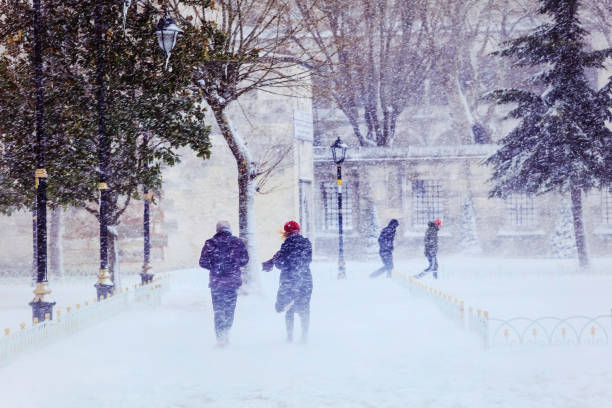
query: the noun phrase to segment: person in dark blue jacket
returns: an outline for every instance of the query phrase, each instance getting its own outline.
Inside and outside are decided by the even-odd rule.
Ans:
[[[308,337],[310,314],[310,302],[313,286],[310,265],[312,258],[312,245],[308,238],[304,237],[300,234],[300,225],[295,221],[289,221],[284,226],[284,235],[285,239],[279,251],[268,261],[263,263],[263,271],[270,271],[274,266],[281,270],[280,279],[275,308],[278,313],[286,312],[285,317],[288,343],[293,341],[294,314],[299,313],[302,331],[302,342],[306,342]]]
[[[371,278],[377,277],[381,275],[385,272],[387,277],[390,278],[394,266],[393,261],[394,240],[397,227],[398,227],[399,223],[396,219],[392,219],[386,227],[381,232],[378,239],[379,249],[379,254],[383,263],[382,267],[370,274]]]

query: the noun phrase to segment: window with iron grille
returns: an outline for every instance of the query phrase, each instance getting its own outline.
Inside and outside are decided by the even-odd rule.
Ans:
[[[601,204],[603,221],[605,225],[612,225],[612,187],[607,187],[602,189],[601,200]]]
[[[441,181],[437,180],[412,180],[412,226],[425,226],[428,222],[439,218],[443,218],[443,191]]]
[[[506,200],[506,204],[508,223],[511,227],[535,227],[535,205],[533,197],[525,194],[511,194]]]
[[[337,185],[334,183],[320,183],[322,210],[320,220],[320,230],[326,232],[331,232],[338,231],[338,202]],[[350,184],[346,183],[342,187],[342,204],[343,226],[343,231],[353,230],[353,214]]]

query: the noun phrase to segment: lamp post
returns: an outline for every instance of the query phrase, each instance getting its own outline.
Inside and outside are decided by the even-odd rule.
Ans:
[[[107,183],[108,179],[108,170],[110,154],[110,142],[106,133],[106,123],[105,119],[106,111],[106,98],[104,78],[105,72],[105,63],[102,36],[105,31],[104,24],[102,20],[102,2],[97,2],[95,6],[94,15],[96,50],[97,101],[98,125],[98,188],[100,193],[99,204],[100,270],[99,268],[98,280],[95,285],[97,292],[97,298],[105,298],[113,293],[114,285],[109,274],[108,263],[108,241],[109,199],[110,191]]]
[[[37,319],[40,323],[48,318],[52,320],[52,310],[55,303],[44,298],[52,292],[48,287],[47,274],[47,239],[46,228],[47,174],[45,166],[46,134],[45,136],[43,78],[41,16],[41,0],[33,0],[34,14],[34,53],[33,57],[35,90],[36,100],[35,105],[36,127],[36,161],[37,167],[35,171],[36,201],[36,284],[34,292],[34,299],[29,304],[32,308],[33,319]]]
[[[157,36],[159,45],[166,55],[165,65],[164,69],[168,69],[168,63],[170,58],[171,52],[175,45],[178,36],[184,32],[178,27],[173,19],[166,14],[158,22],[156,31],[154,32]],[[172,71],[171,67],[168,71]]]
[[[159,46],[164,52],[166,57],[164,69],[168,69],[168,64],[172,50],[176,44],[177,37],[184,32],[178,27],[173,19],[164,10],[164,15],[157,23],[156,29],[153,33],[157,36]],[[150,203],[154,194],[145,186],[143,189],[144,207],[143,214],[143,263],[141,275],[141,283],[145,284],[151,282],[154,275],[147,272],[151,269],[150,262]],[[132,3],[132,0],[122,0],[123,4],[123,28],[125,32],[125,24],[128,10]],[[145,134],[143,140],[143,147],[145,150],[148,142],[148,135]],[[143,3],[145,7],[152,7],[147,3]],[[145,157],[145,170],[147,166]]]
[[[144,184],[143,189],[144,208],[143,213],[143,263],[141,275],[141,283],[146,284],[151,282],[154,275],[147,272],[151,269],[150,262],[150,203],[153,197],[153,193],[148,191],[148,187]],[[145,134],[143,138],[143,152],[146,148],[148,143],[148,134]],[[143,159],[145,169],[149,168],[145,156]]]
[[[343,244],[343,229],[342,206],[342,177],[341,166],[345,159],[346,153],[348,146],[338,137],[335,142],[331,145],[331,149],[334,162],[337,167],[337,192],[338,214],[338,230],[339,234],[338,257],[338,279],[345,279],[346,275],[344,255]]]
[[[143,224],[144,250],[144,260],[142,268],[141,277],[141,283],[144,284],[150,283],[152,280],[154,275],[147,272],[151,269],[150,262],[150,202],[153,196],[153,193],[149,191],[146,187],[143,188],[144,204]]]

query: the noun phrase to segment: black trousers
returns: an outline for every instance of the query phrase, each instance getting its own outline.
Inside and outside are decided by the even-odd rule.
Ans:
[[[285,283],[280,285],[275,306],[276,311],[280,313],[293,301],[293,305],[286,311],[285,318],[287,334],[287,339],[291,341],[293,338],[295,312],[300,316],[302,340],[305,342],[308,336],[310,315],[310,303],[312,291],[312,285],[308,283],[298,285]]]
[[[429,265],[427,269],[424,271],[437,271],[438,269],[438,265],[437,258],[436,254],[428,253],[430,254],[426,254],[427,259],[429,263]]]
[[[379,252],[379,254],[383,263],[383,266],[370,274],[371,278],[377,277],[381,275],[386,272],[387,277],[391,277],[391,272],[394,267],[393,260],[392,252]]]
[[[228,335],[233,323],[235,310],[237,299],[237,289],[219,288],[211,288],[211,293],[214,316],[214,323],[217,340],[227,340]]]

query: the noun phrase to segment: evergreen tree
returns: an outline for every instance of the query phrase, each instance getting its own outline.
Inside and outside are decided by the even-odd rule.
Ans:
[[[519,120],[519,124],[502,139],[502,147],[485,161],[495,169],[491,180],[494,184],[490,196],[504,197],[513,192],[532,194],[542,194],[550,191],[569,192],[571,197],[573,219],[579,262],[582,267],[589,266],[582,219],[582,193],[610,182],[612,178],[612,132],[606,126],[606,121],[612,120],[612,81],[603,88],[598,90],[591,87],[585,74],[587,70],[601,69],[606,59],[612,56],[612,49],[587,52],[586,33],[577,17],[581,0],[541,0],[540,13],[551,20],[537,28],[533,33],[510,41],[507,48],[494,54],[512,58],[518,67],[538,67],[542,70],[532,77],[534,89],[509,89],[493,91],[489,96],[499,104],[517,104],[507,117]]]
[[[111,192],[109,226],[117,225],[130,200],[139,197],[139,187],[144,185],[150,190],[161,188],[161,167],[179,162],[178,148],[189,146],[203,159],[210,156],[209,128],[203,124],[205,111],[201,103],[201,92],[191,89],[194,66],[201,58],[200,49],[195,42],[192,29],[186,28],[183,41],[178,42],[172,57],[173,72],[163,72],[164,56],[152,34],[159,15],[154,8],[131,9],[125,33],[122,28],[122,2],[112,1],[46,0],[43,18],[45,109],[47,140],[46,168],[49,174],[48,197],[51,206],[64,205],[83,207],[98,217],[98,128],[95,27],[93,13],[96,3],[102,3],[102,17],[105,27],[102,43],[106,94],[106,135],[109,140],[110,158],[107,183]],[[0,39],[5,45],[5,51],[0,57],[0,171],[0,212],[8,213],[24,208],[30,208],[35,198],[33,178],[35,167],[34,101],[30,51],[33,47],[31,4],[26,0],[0,0]]]

